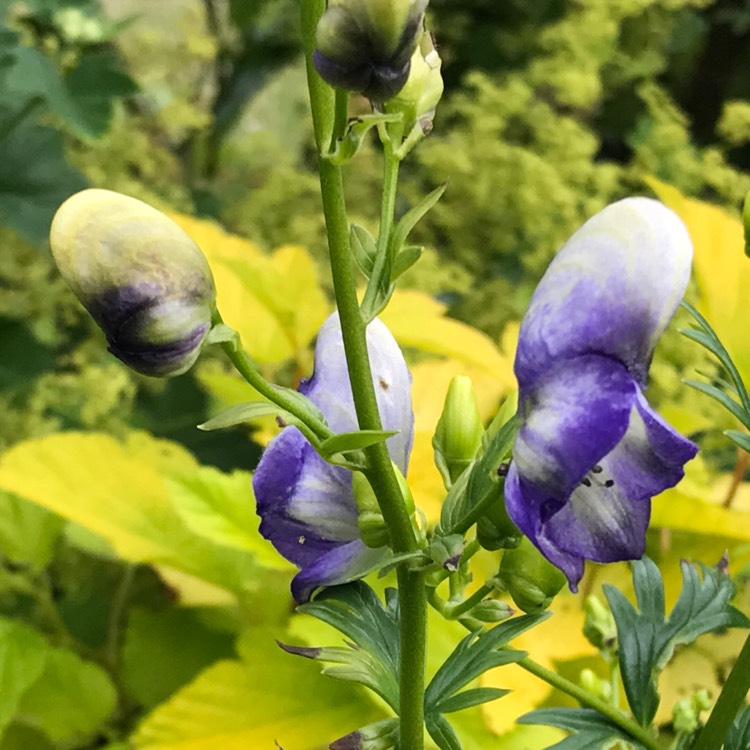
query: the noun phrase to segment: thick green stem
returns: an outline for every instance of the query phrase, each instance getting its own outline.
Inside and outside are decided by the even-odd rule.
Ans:
[[[605,716],[643,745],[650,750],[662,750],[655,736],[621,711],[605,701],[595,696],[583,688],[526,657],[517,662],[519,666],[543,680],[554,687],[574,698],[582,704],[594,709]]]
[[[308,85],[319,157],[318,164],[334,289],[356,411],[360,429],[382,429],[366,343],[366,324],[360,312],[357,297],[353,258],[349,247],[349,232],[341,169],[322,157],[331,142],[335,118],[335,96],[319,77],[311,61],[317,23],[325,8],[325,0],[302,0],[302,33],[307,55]],[[400,747],[404,750],[422,750],[424,746],[424,681],[426,638],[426,595],[423,575],[402,566],[398,572],[399,587],[401,659],[400,670]],[[380,443],[366,449],[369,466],[366,474],[376,494],[395,553],[411,552],[419,547],[385,443]]]
[[[706,723],[691,750],[718,750],[726,737],[727,733],[743,703],[750,686],[750,637],[749,635],[724,685],[716,703]]]

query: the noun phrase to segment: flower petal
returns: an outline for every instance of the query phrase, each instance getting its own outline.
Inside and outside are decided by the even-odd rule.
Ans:
[[[549,501],[560,505],[581,481],[594,464],[614,448],[626,432],[630,413],[636,399],[637,385],[624,366],[612,359],[597,355],[587,355],[559,363],[523,393],[519,412],[524,421],[519,431],[513,451],[513,465],[525,484],[532,485]],[[515,512],[520,516],[525,510],[519,507]]]
[[[411,377],[400,348],[384,323],[375,318],[367,327],[367,343],[377,401],[384,431],[398,430],[398,434],[388,439],[387,446],[392,459],[405,475],[412,445],[414,417],[410,397]],[[358,426],[346,361],[340,321],[337,313],[333,313],[324,323],[319,332],[315,350],[315,368],[312,377],[300,385],[299,391],[307,396],[320,408],[333,431],[339,433],[357,430]]]
[[[565,245],[553,260],[535,292],[521,326],[515,368],[521,389],[531,385],[559,360],[589,353],[608,355],[624,363],[639,383],[645,385],[646,375],[656,343],[676,310],[688,283],[692,258],[692,246],[686,229],[677,215],[656,200],[636,196],[608,206],[584,224]]]
[[[302,569],[294,581],[293,592],[298,602],[308,597],[317,586],[353,580],[366,572],[386,551],[369,549],[361,542],[350,472],[325,462],[295,427],[287,427],[268,444],[254,475],[253,482],[262,535],[271,541],[281,554]],[[367,340],[377,398],[384,429],[400,431],[386,442],[392,459],[405,473],[413,437],[413,417],[410,395],[411,379],[400,349],[384,324],[376,320],[367,327]],[[316,346],[314,374],[299,387],[321,410],[334,432],[346,432],[358,429],[338,315],[333,314],[321,327]]]
[[[583,482],[578,483],[563,504],[556,504],[542,488],[527,481],[518,465],[512,465],[506,483],[506,500],[511,517],[551,562],[562,569],[574,590],[583,573],[585,559],[608,562],[640,558],[644,552],[646,531],[650,515],[650,501],[653,496],[676,484],[684,474],[683,464],[697,454],[697,446],[677,433],[652,410],[641,393],[637,392],[623,438],[602,458],[595,461]]]

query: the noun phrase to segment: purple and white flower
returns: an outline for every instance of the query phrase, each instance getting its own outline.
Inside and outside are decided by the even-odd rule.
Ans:
[[[266,448],[253,479],[258,512],[261,517],[260,531],[283,556],[301,569],[292,582],[292,593],[298,602],[306,602],[317,587],[347,582],[362,576],[387,554],[387,548],[371,549],[362,542],[357,522],[358,514],[352,490],[352,473],[346,469],[329,464],[320,457],[295,426],[287,426]],[[413,414],[410,395],[411,377],[398,345],[384,324],[376,319],[367,327],[367,343],[377,401],[384,430],[399,432],[386,442],[392,460],[405,475],[413,439]],[[337,433],[355,431],[358,427],[338,315],[334,313],[324,323],[319,333],[315,350],[315,365],[312,377],[301,384],[299,390],[321,410],[332,430]]]
[[[629,198],[610,205],[585,223],[555,257],[535,291],[520,329],[515,371],[519,385],[519,416],[522,420],[505,486],[507,510],[513,521],[550,561],[563,571],[574,591],[583,574],[585,559],[606,563],[642,557],[652,497],[675,484],[683,477],[683,465],[697,453],[697,446],[677,433],[649,406],[643,395],[655,346],[676,311],[689,280],[693,249],[684,225],[674,213],[658,202],[647,198]]]

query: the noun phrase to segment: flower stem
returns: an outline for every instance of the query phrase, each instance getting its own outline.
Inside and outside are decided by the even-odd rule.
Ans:
[[[656,738],[651,732],[640,725],[621,711],[605,701],[595,696],[583,688],[541,665],[526,656],[517,662],[519,666],[561,691],[576,699],[579,703],[594,709],[605,716],[639,742],[649,750],[662,750]],[[708,750],[708,746],[703,750]]]
[[[334,92],[320,79],[311,61],[317,23],[326,6],[325,0],[302,0],[301,9],[303,43],[306,50],[308,83],[315,135],[319,155],[318,164],[333,283],[356,411],[360,429],[382,429],[372,377],[366,341],[366,324],[361,314],[357,298],[353,259],[349,244],[349,232],[341,169],[322,156],[330,145],[335,117]],[[412,750],[422,750],[424,746],[424,681],[426,638],[426,594],[423,574],[401,566],[398,571],[399,591],[401,660],[400,669],[400,747]],[[419,547],[385,443],[380,443],[366,449],[369,466],[366,474],[375,492],[396,553],[411,552]]]
[[[691,750],[719,750],[742,704],[750,686],[750,635],[749,635],[727,679],[706,723]]]

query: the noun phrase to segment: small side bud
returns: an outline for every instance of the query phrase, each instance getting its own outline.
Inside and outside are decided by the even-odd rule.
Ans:
[[[335,741],[329,746],[330,750],[390,750],[396,746],[399,738],[398,719],[391,718],[372,723]]]
[[[424,28],[420,41],[412,55],[410,72],[406,83],[399,93],[389,101],[386,108],[387,113],[403,112],[406,134],[418,125],[422,136],[431,133],[437,105],[442,96],[444,87],[441,72],[442,62],[434,43],[433,35]]]
[[[497,623],[508,619],[515,614],[515,610],[506,603],[500,600],[492,599],[488,599],[481,602],[471,609],[467,614],[470,617],[485,623]]]
[[[432,441],[435,454],[435,462],[443,478],[446,488],[449,488],[472,461],[481,445],[484,429],[478,408],[476,397],[471,379],[466,376],[456,376],[452,380],[448,389],[442,413]]]
[[[583,669],[580,675],[579,681],[581,686],[588,692],[606,702],[610,701],[612,694],[612,686],[608,681],[600,678],[590,669]]]
[[[50,242],[53,256],[63,278],[105,334],[110,352],[131,368],[145,375],[161,377],[179,375],[193,366],[210,327],[215,304],[214,282],[208,263],[198,247],[183,230],[159,211],[136,199],[107,190],[89,189],[73,195],[58,210],[51,225]]]
[[[464,539],[462,535],[458,534],[454,534],[443,537],[437,535],[430,544],[429,553],[432,560],[446,570],[450,572],[454,572],[458,570],[460,562],[464,549]]]
[[[498,573],[498,578],[517,606],[526,613],[537,614],[547,609],[566,581],[564,574],[544,558],[541,554],[525,537],[519,547],[505,552]]]
[[[700,717],[701,712],[705,711],[711,708],[712,702],[706,690],[701,689],[688,698],[679,700],[674,706],[672,714],[673,718],[673,727],[677,732],[685,734],[690,734],[694,732],[701,726]]]
[[[313,62],[320,76],[332,86],[361,93],[372,101],[385,102],[402,89],[409,77],[412,55],[421,35],[427,0],[331,0],[316,29],[316,48],[313,54]]]
[[[521,543],[522,537],[521,533],[508,516],[502,496],[495,499],[488,510],[477,522],[477,539],[483,548],[492,551],[503,549],[514,549]]]
[[[374,491],[365,475],[361,472],[353,472],[352,487],[355,500],[358,510],[358,525],[362,540],[368,547],[377,548],[391,544],[386,523],[383,517]],[[404,476],[396,465],[392,461],[392,466],[400,487],[405,507],[409,515],[413,517],[415,513],[415,505],[413,496]]]
[[[595,596],[591,595],[587,597],[584,603],[585,615],[583,630],[584,635],[590,643],[603,652],[613,654],[617,649],[617,632],[615,620],[610,610]]]

